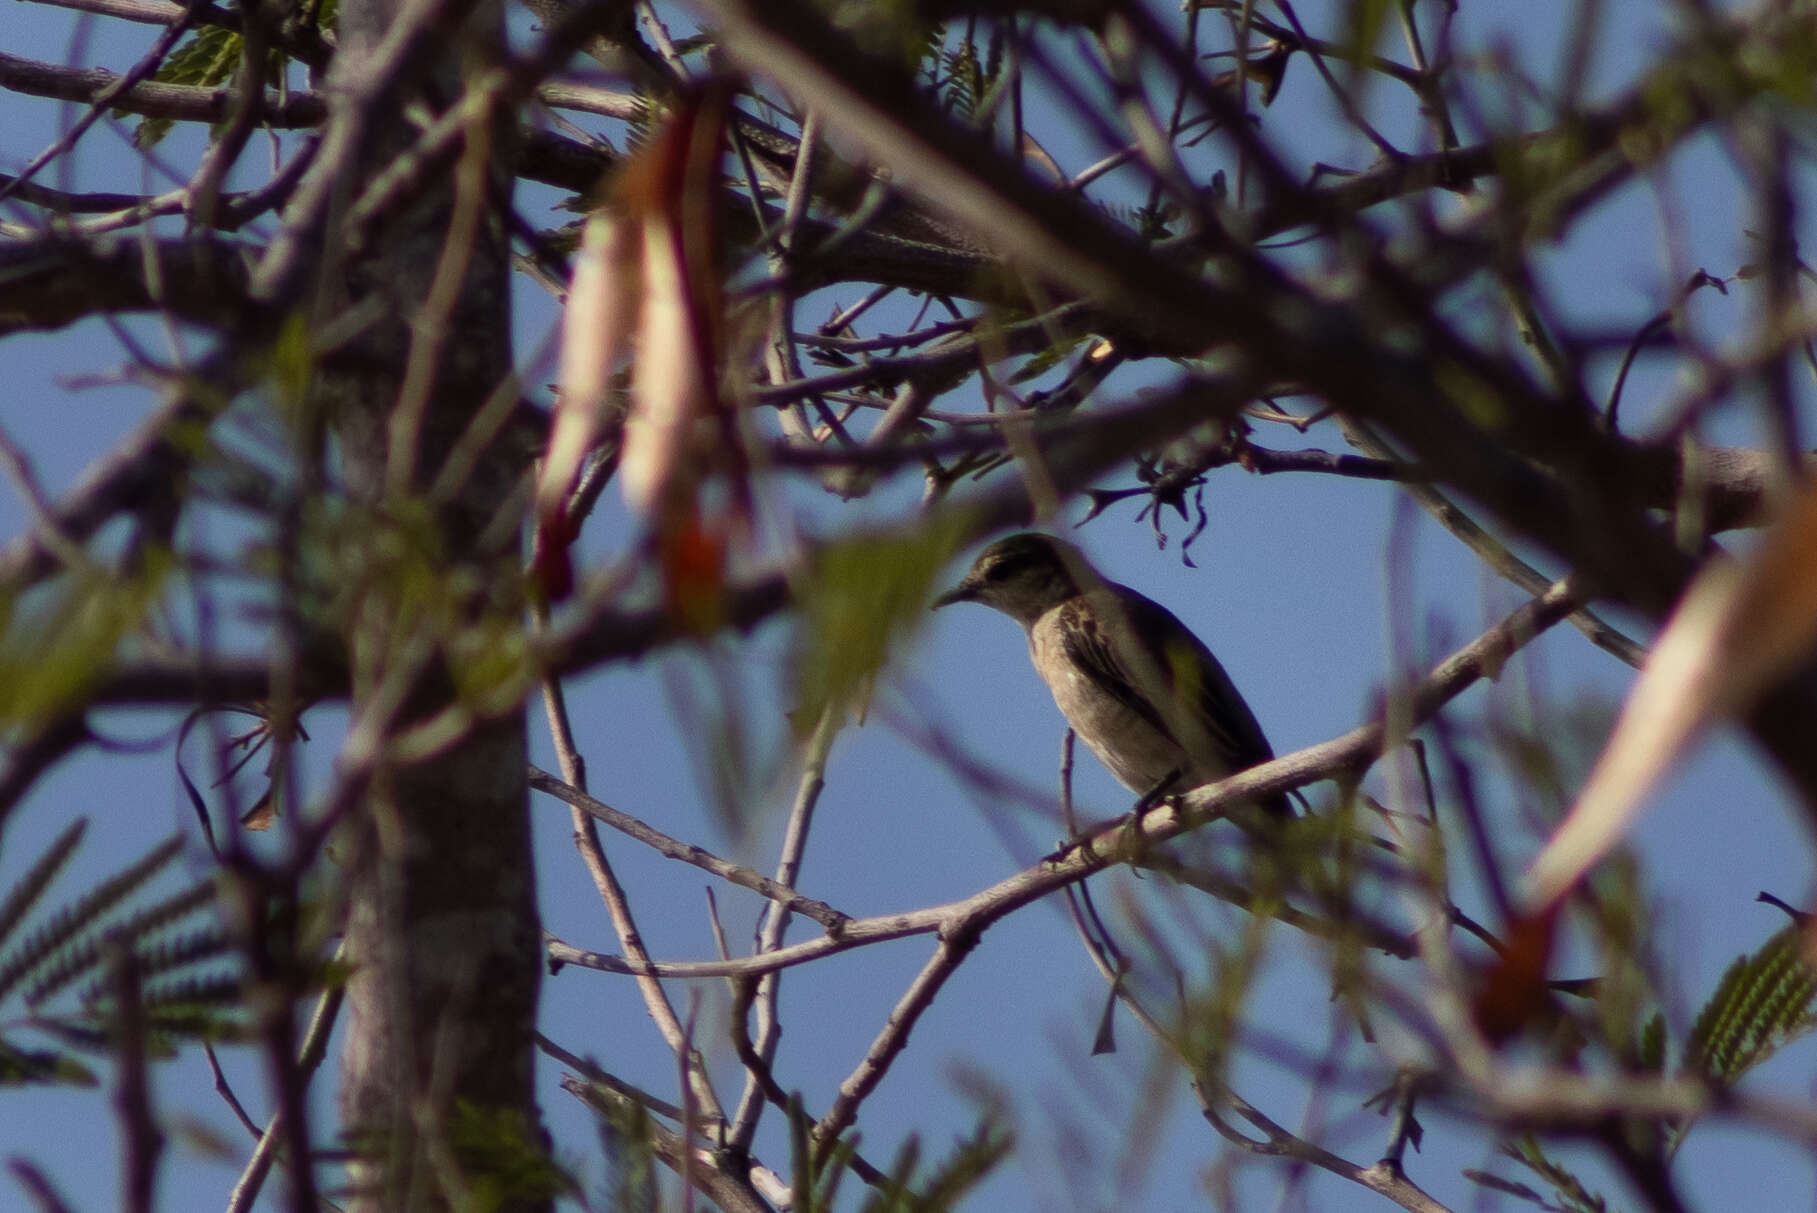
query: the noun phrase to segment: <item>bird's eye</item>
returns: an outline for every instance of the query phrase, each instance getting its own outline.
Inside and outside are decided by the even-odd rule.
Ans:
[[[1015,576],[1019,568],[1027,562],[1011,557],[1006,557],[992,562],[984,571],[984,579],[988,581],[1003,581]]]

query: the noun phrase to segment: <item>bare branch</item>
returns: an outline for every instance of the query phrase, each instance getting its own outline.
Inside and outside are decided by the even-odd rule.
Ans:
[[[0,88],[57,100],[103,105],[150,117],[181,121],[216,123],[229,118],[236,90],[143,81],[122,89],[126,77],[103,68],[78,68],[40,62],[0,52]],[[268,125],[285,130],[316,126],[326,117],[327,107],[320,95],[301,90],[286,94],[267,89],[262,117]]]

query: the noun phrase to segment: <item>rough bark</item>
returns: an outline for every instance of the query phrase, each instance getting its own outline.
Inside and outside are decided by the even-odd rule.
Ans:
[[[352,964],[340,1099],[344,1124],[360,1158],[352,1167],[353,1210],[437,1209],[457,1205],[478,1188],[497,1194],[511,1138],[532,1149],[539,1145],[532,1081],[533,1018],[541,968],[528,823],[524,719],[521,709],[470,726],[432,757],[393,757],[381,740],[349,850],[347,952]],[[367,252],[343,264],[332,219],[320,244],[330,272],[315,308],[318,324],[340,314],[377,316],[357,337],[359,372],[323,376],[323,403],[332,410],[344,475],[369,527],[398,539],[422,535],[443,596],[429,610],[510,611],[510,602],[486,601],[487,587],[515,585],[515,528],[489,526],[508,504],[518,467],[496,444],[451,495],[427,501],[424,495],[474,416],[509,375],[508,116],[489,123],[489,156],[468,155],[362,243]],[[461,714],[458,676],[440,651],[413,667],[397,648],[419,623],[420,600],[375,572],[366,586],[349,642],[356,726],[385,716],[382,702],[402,678],[409,690],[380,736],[393,737],[416,723]],[[357,183],[407,144],[406,102],[442,109],[461,95],[463,69],[493,56],[503,33],[499,5],[486,2],[460,24],[442,13],[434,68],[400,84],[393,103],[364,116],[369,125],[346,181]],[[405,4],[398,0],[345,0],[336,80],[353,87]],[[492,1208],[546,1209],[546,1194],[517,1191]],[[422,404],[420,425],[401,433],[393,420],[415,395]],[[411,445],[413,473],[400,478],[396,464],[404,441]],[[432,367],[426,392],[415,378]],[[462,601],[459,586],[481,587]]]

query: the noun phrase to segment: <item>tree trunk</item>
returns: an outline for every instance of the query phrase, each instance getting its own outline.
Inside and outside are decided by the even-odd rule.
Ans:
[[[541,960],[529,837],[524,715],[521,709],[473,725],[428,757],[378,753],[348,850],[347,955],[352,966],[340,1093],[342,1117],[358,1159],[351,1167],[354,1211],[440,1209],[482,1190],[504,1210],[548,1208],[547,1192],[502,1190],[503,1174],[544,1148],[534,1106],[532,1036]],[[340,316],[365,317],[348,351],[333,353],[321,379],[360,527],[406,553],[397,573],[373,554],[348,642],[354,676],[353,727],[383,718],[385,696],[403,696],[380,737],[459,711],[458,680],[440,649],[414,662],[407,639],[492,613],[511,619],[519,562],[516,526],[500,525],[522,466],[494,444],[450,496],[424,496],[477,412],[509,378],[511,365],[508,295],[509,113],[469,126],[466,150],[370,231],[350,232],[331,220],[322,252],[329,260],[316,331]],[[343,219],[360,186],[407,154],[419,132],[406,119],[413,106],[439,115],[459,98],[474,66],[496,61],[503,29],[500,7],[488,1],[462,22],[443,12],[423,54],[413,52],[400,86],[365,108],[366,131],[336,213]],[[407,6],[402,0],[342,0],[335,84],[356,88],[384,66],[373,55]],[[428,596],[411,574],[424,566],[435,573]]]

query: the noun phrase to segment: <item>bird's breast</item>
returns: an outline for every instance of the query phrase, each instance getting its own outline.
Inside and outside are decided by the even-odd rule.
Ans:
[[[1102,678],[1077,664],[1066,649],[1063,614],[1056,609],[1040,620],[1029,631],[1032,661],[1053,695],[1054,701],[1079,738],[1125,787],[1144,795],[1188,762],[1182,748],[1105,684]]]

